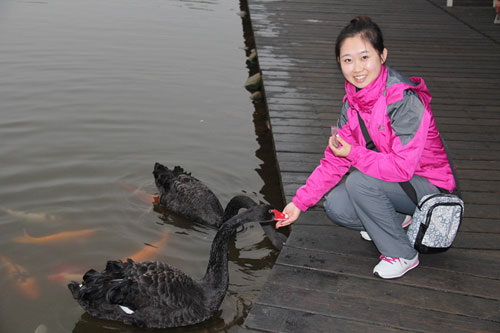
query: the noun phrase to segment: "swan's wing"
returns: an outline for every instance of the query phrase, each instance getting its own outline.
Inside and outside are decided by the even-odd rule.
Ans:
[[[134,274],[134,282],[126,293],[126,297],[121,300],[122,305],[133,311],[130,315],[132,322],[138,326],[157,327],[174,327],[188,325],[200,322],[208,317],[206,302],[207,304],[206,296],[200,285],[189,276],[175,267],[159,262],[144,262],[135,264],[136,270]]]
[[[197,179],[187,174],[180,174],[176,178],[171,180],[169,187],[160,189],[161,196],[160,201],[167,209],[184,217],[190,220],[206,224],[212,225],[221,223],[223,212],[223,208],[218,199],[215,195],[207,186]]]
[[[89,314],[95,317],[119,321],[141,327],[172,327],[186,325],[204,320],[207,316],[204,312],[206,301],[205,295],[201,288],[193,279],[176,268],[160,262],[135,262],[128,260],[127,262],[115,261],[110,261],[103,272],[91,270],[85,274],[83,283],[79,285],[73,283],[69,285],[74,297]]]
[[[142,298],[138,306],[141,307],[152,304],[159,307],[180,308],[188,306],[194,302],[203,300],[204,296],[198,284],[189,276],[177,268],[161,262],[145,262],[136,264],[138,267],[138,273],[135,278],[135,283],[138,287],[138,291]]]

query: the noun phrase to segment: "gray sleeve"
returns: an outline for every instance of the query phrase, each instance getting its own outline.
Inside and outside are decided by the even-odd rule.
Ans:
[[[391,125],[395,135],[399,137],[402,145],[404,146],[413,139],[421,123],[425,109],[424,105],[416,93],[413,90],[409,89],[405,91],[403,99],[388,106],[387,111],[389,117],[391,121]]]
[[[347,111],[349,109],[349,105],[347,99],[345,99],[347,100],[343,103],[340,116],[337,122],[337,127],[340,128],[348,122]]]

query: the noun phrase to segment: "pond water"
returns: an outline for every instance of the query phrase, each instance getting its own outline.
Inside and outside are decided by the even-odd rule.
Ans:
[[[124,259],[155,243],[160,246],[150,259],[165,261],[198,278],[204,275],[214,230],[155,210],[145,195],[156,193],[152,172],[155,161],[169,166],[180,165],[210,187],[224,205],[236,194],[246,193],[258,201],[281,205],[279,187],[266,183],[273,171],[265,171],[262,151],[254,114],[255,109],[243,84],[248,76],[240,4],[237,0],[1,0],[0,5],[0,84],[1,116],[0,121],[0,229],[0,332],[130,332],[143,331],[133,327],[92,318],[73,300],[66,284],[91,268],[102,270],[108,259]],[[258,224],[250,223],[239,229],[230,247],[230,285],[220,312],[208,322],[174,331],[189,332],[237,331],[266,278],[277,254]],[[57,236],[70,231],[80,232],[76,238],[68,233]]]

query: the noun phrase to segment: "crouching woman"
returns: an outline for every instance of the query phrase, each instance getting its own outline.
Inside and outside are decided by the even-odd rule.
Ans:
[[[335,222],[348,228],[360,231],[365,239],[372,240],[380,253],[380,261],[373,269],[374,274],[384,279],[399,278],[419,264],[418,253],[410,244],[404,229],[416,206],[398,183],[409,181],[415,190],[418,199],[428,194],[454,191],[456,185],[449,161],[435,123],[430,104],[431,96],[422,78],[407,78],[385,65],[388,53],[384,46],[382,34],[378,26],[369,17],[356,17],[340,32],[335,45],[336,58],[345,79],[345,95],[340,116],[337,123],[339,135],[330,137],[324,158],[308,178],[305,185],[298,189],[292,201],[287,204],[283,212],[290,217],[278,223],[278,228],[295,222],[301,213],[314,205],[328,192],[324,205],[328,217]],[[354,169],[343,182],[339,182],[352,166]],[[363,134],[363,122],[369,136]]]

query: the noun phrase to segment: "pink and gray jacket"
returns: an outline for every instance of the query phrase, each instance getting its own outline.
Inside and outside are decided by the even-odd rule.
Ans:
[[[345,86],[346,93],[340,117],[337,123],[339,136],[352,145],[349,155],[345,158],[335,156],[328,146],[319,165],[308,178],[305,185],[298,189],[295,196],[292,200],[299,209],[303,211],[314,205],[331,189],[336,185],[352,166],[370,176],[389,182],[405,182],[412,178],[413,174],[426,178],[429,182],[442,189],[453,191],[456,185],[450,164],[433,117],[430,104],[431,96],[422,78],[406,78],[394,70],[383,65],[379,77],[365,88],[356,92],[356,87],[346,81]],[[357,112],[364,121],[378,152],[366,148],[366,142],[360,127]]]

